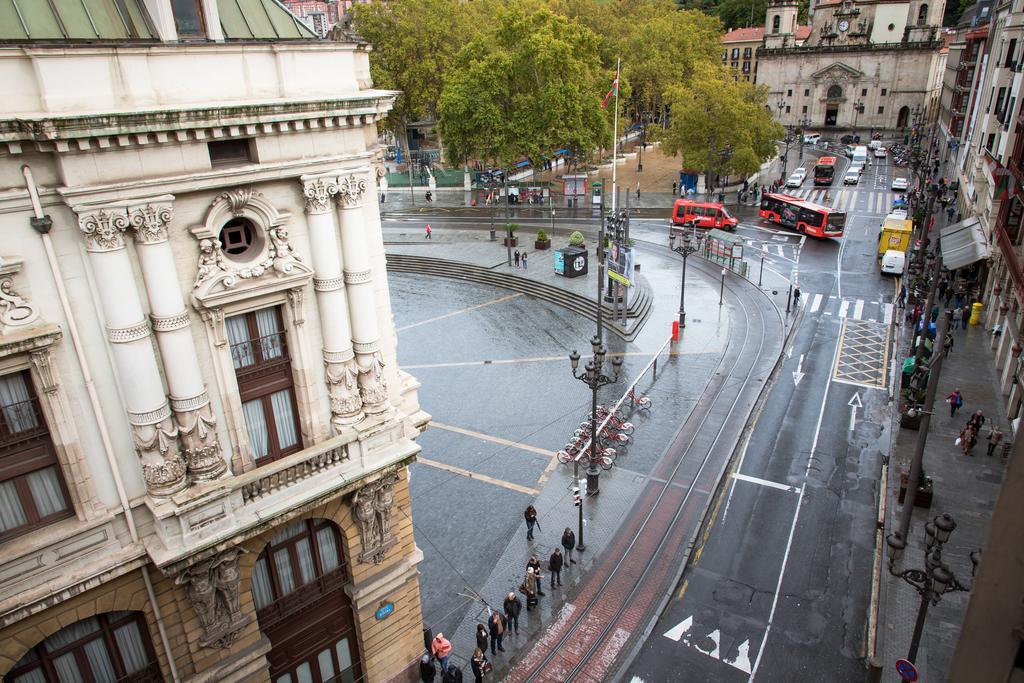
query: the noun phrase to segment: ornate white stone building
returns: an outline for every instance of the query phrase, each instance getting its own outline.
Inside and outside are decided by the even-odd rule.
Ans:
[[[940,29],[945,3],[925,0],[831,0],[813,5],[810,36],[799,46],[796,40],[798,5],[796,0],[770,0],[766,16],[764,46],[757,51],[758,82],[769,87],[769,102],[782,124],[820,129],[834,128],[851,130],[904,129],[911,125],[915,108],[922,112],[937,98],[944,66]]]
[[[417,406],[416,381],[398,368],[377,202],[377,123],[397,95],[371,87],[367,46],[355,35],[322,42],[273,0],[98,0],[64,3],[11,0],[0,7],[0,260],[0,674],[7,680],[383,681],[407,675],[423,648],[416,564],[422,556],[414,541],[406,470],[419,449],[413,440],[430,418]]]

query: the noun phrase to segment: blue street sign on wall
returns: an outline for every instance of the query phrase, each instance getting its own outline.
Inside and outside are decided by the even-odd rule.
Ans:
[[[394,603],[390,602],[383,602],[375,613],[375,618],[378,620],[382,620],[387,618],[393,613],[395,608]]]

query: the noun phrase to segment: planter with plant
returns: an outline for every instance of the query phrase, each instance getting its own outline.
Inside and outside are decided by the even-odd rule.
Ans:
[[[579,231],[575,231],[570,234],[568,241],[568,246],[572,246],[577,247],[584,245],[584,238],[583,234]]]
[[[515,223],[507,223],[505,226],[505,236],[503,240],[503,246],[510,247],[517,247],[518,243],[517,237],[515,236],[515,232],[519,227],[519,225]]]
[[[923,467],[920,472],[914,503],[915,507],[930,508],[932,503],[933,493],[933,482],[932,478],[927,476]],[[898,500],[900,504],[904,503],[909,478],[909,474],[906,469],[902,469],[900,473],[900,488]]]
[[[537,237],[534,245],[536,250],[546,250],[550,248],[551,242],[549,235],[543,230],[538,230]]]

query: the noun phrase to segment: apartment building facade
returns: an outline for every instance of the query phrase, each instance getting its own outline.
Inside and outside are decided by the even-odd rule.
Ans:
[[[406,677],[424,647],[407,470],[419,450],[414,439],[430,420],[416,402],[417,381],[398,368],[376,192],[381,169],[376,127],[398,94],[371,86],[367,46],[354,37],[324,42],[273,0],[97,0],[86,3],[13,3],[18,12],[0,17],[0,80],[9,85],[0,106],[0,452],[0,675],[6,680],[384,681]]]

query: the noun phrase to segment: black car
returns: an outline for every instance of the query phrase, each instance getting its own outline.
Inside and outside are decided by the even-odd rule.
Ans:
[[[844,144],[854,144],[860,142],[860,136],[855,134],[844,134],[839,140]]]

